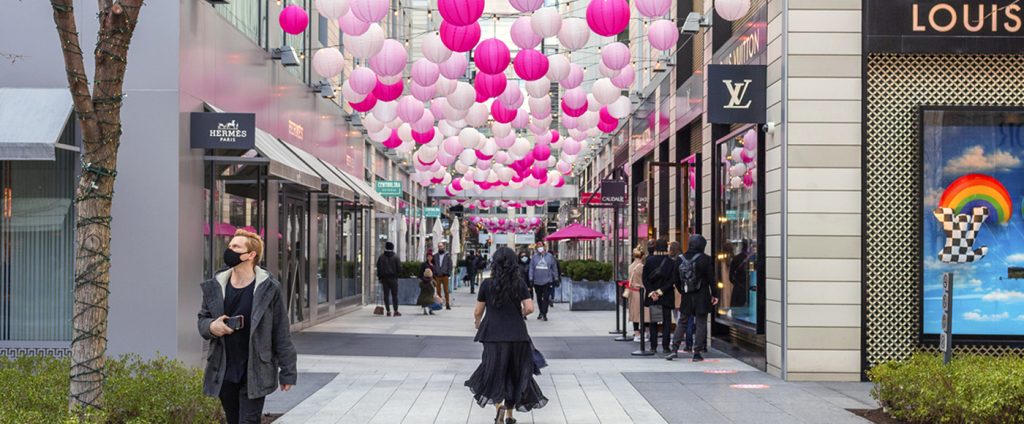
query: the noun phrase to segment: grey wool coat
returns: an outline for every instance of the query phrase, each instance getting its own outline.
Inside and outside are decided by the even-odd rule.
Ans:
[[[285,303],[279,283],[266,271],[256,266],[256,277],[253,300],[253,307],[250,327],[249,355],[247,369],[247,394],[250,399],[263,397],[275,391],[279,384],[295,385],[297,379],[296,352],[290,337],[289,321]],[[202,283],[203,302],[198,315],[198,330],[201,336],[210,341],[209,354],[204,374],[204,394],[211,396],[219,396],[227,363],[226,353],[222,339],[210,333],[210,323],[223,314],[224,294],[226,286],[230,281],[232,270],[228,269],[217,274],[213,278]]]

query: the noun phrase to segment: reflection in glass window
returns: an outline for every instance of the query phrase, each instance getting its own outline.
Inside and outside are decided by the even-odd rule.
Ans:
[[[328,252],[328,232],[329,228],[328,213],[328,200],[325,198],[320,198],[318,212],[316,216],[317,224],[317,283],[318,287],[317,304],[323,304],[327,302],[329,296],[328,263],[329,259]]]
[[[756,134],[751,129],[754,139],[745,146],[742,135],[718,144],[720,165],[718,169],[719,185],[717,231],[717,273],[720,296],[719,315],[753,324],[757,323],[757,256],[759,252],[758,239],[758,182],[756,177],[758,161],[756,150]]]
[[[251,40],[258,43],[259,41],[259,25],[260,11],[263,1],[238,1],[227,3],[214,5],[215,10],[231,24]]]

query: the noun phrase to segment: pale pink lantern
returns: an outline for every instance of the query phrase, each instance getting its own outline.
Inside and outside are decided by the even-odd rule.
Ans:
[[[439,13],[444,21],[459,26],[464,26],[476,23],[483,13],[484,7],[484,0],[439,0],[437,4]]]
[[[487,74],[496,74],[504,72],[511,60],[509,50],[505,43],[495,38],[491,38],[480,42],[473,51],[474,57],[474,62],[480,71]]]
[[[422,86],[415,82],[410,84],[410,93],[413,97],[422,102],[427,102],[434,98],[435,92],[436,94],[436,89],[434,85]]]
[[[425,132],[432,128],[434,124],[434,116],[429,110],[425,110],[422,116],[416,122],[410,123],[411,128],[416,131],[421,132]]]
[[[364,67],[358,67],[352,71],[347,81],[350,85],[352,90],[360,94],[368,94],[373,90],[377,83],[376,77],[372,70]]]
[[[620,42],[615,42],[607,45],[602,48],[601,55],[602,63],[609,68],[615,70],[620,70],[630,64],[630,54],[629,47]]]
[[[749,11],[751,2],[748,0],[716,0],[714,6],[715,12],[724,19],[730,21],[735,21],[745,16]]]
[[[507,108],[517,108],[521,106],[524,100],[522,93],[517,85],[513,84],[509,84],[502,93],[498,96],[498,100]]]
[[[411,76],[414,82],[415,82],[422,86],[432,86],[437,80],[439,76],[439,69],[437,65],[425,58],[419,58],[411,67]]]
[[[679,37],[679,30],[673,22],[668,20],[662,19],[654,22],[649,26],[648,33],[648,38],[650,43],[653,48],[662,51],[668,51],[674,49]]]
[[[590,30],[584,20],[579,18],[570,18],[563,20],[561,28],[557,34],[559,42],[570,51],[574,51],[585,46],[589,40]]]
[[[626,0],[591,0],[587,7],[586,14],[587,23],[593,31],[599,35],[608,37],[617,35],[627,27],[630,16],[630,12],[629,5]]]
[[[370,23],[357,19],[350,9],[348,12],[338,19],[338,25],[344,35],[357,36],[364,34],[370,26]]]
[[[446,21],[441,23],[439,30],[440,37],[445,46],[454,52],[466,52],[472,49],[479,42],[481,34],[481,29],[479,23],[475,22],[469,25],[463,26],[452,25]]]
[[[284,31],[289,34],[296,35],[302,33],[306,28],[309,21],[309,17],[306,11],[301,7],[297,5],[289,5],[283,9],[279,15],[279,24]]]
[[[407,63],[408,55],[402,43],[393,39],[386,39],[380,52],[370,58],[369,62],[370,68],[382,75],[392,76],[401,74]]]
[[[513,23],[510,29],[511,38],[514,44],[521,49],[530,49],[534,48],[542,41],[542,37],[536,34],[532,29],[529,16],[523,16],[516,19]]]
[[[546,56],[536,50],[526,49],[517,53],[513,66],[516,73],[519,77],[527,81],[531,81],[536,80],[542,77],[547,73],[549,64]]]
[[[485,73],[477,73],[474,79],[474,87],[478,96],[488,99],[496,97],[502,93],[507,87],[507,78],[504,73],[491,74]]]
[[[635,79],[635,70],[633,66],[625,66],[617,76],[610,78],[611,82],[617,87],[621,89],[628,89],[633,83]]]
[[[509,2],[514,8],[520,12],[526,13],[533,12],[539,9],[544,4],[544,0],[509,0]]]
[[[544,38],[556,36],[560,31],[562,23],[562,18],[556,7],[549,7],[536,11],[531,17],[531,27],[535,33]]]
[[[466,72],[468,65],[468,60],[465,54],[454,54],[448,59],[439,65],[439,69],[442,76],[449,80],[456,80],[462,77]]]
[[[547,75],[547,78],[554,82],[561,82],[568,74],[570,70],[570,62],[567,56],[560,54],[557,54],[549,56],[549,71]]]
[[[340,74],[344,66],[344,55],[337,49],[320,49],[313,55],[313,66],[318,74],[325,78],[332,78]]]
[[[587,105],[587,92],[581,87],[576,87],[565,91],[562,99],[567,107],[573,109],[578,109]]]
[[[398,117],[405,122],[410,123],[417,121],[423,116],[425,109],[422,102],[411,96],[403,96],[398,102]]]
[[[380,22],[387,14],[391,3],[387,0],[352,0],[350,4],[350,9],[355,17],[365,22],[372,23]]]
[[[635,0],[634,4],[635,4],[639,13],[644,16],[650,18],[656,18],[661,17],[667,13],[671,6],[671,0]]]
[[[569,89],[578,87],[582,83],[584,76],[583,68],[578,65],[579,64],[571,63],[569,71],[565,78],[562,79],[561,84],[563,88]]]

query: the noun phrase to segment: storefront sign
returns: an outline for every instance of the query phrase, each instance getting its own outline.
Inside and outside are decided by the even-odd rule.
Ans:
[[[192,148],[209,149],[231,149],[247,150],[255,148],[255,114],[249,113],[221,113],[193,112],[190,116],[190,144]]]
[[[580,192],[580,203],[583,205],[594,205],[602,203],[602,194],[593,192]]]
[[[865,24],[865,52],[927,53],[1019,53],[1021,44],[1024,40],[1024,5],[1017,0],[970,0],[950,1],[928,0],[864,0]]]
[[[304,136],[304,127],[294,121],[288,120],[288,131],[290,135],[300,140],[302,140]]]
[[[375,188],[377,192],[386,198],[391,197],[402,197],[402,187],[400,181],[384,180],[377,180],[375,184]]]
[[[441,215],[441,207],[426,207],[422,209],[423,217],[430,218],[439,218]]]
[[[744,123],[766,123],[766,65],[708,65],[708,122],[721,124]]]
[[[620,204],[626,202],[626,182],[622,180],[602,180],[601,185],[601,201],[605,203]]]

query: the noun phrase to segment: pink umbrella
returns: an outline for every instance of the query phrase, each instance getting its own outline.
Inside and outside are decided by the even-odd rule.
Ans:
[[[546,241],[569,240],[593,240],[603,237],[603,234],[581,224],[572,224],[551,234],[544,238]]]

